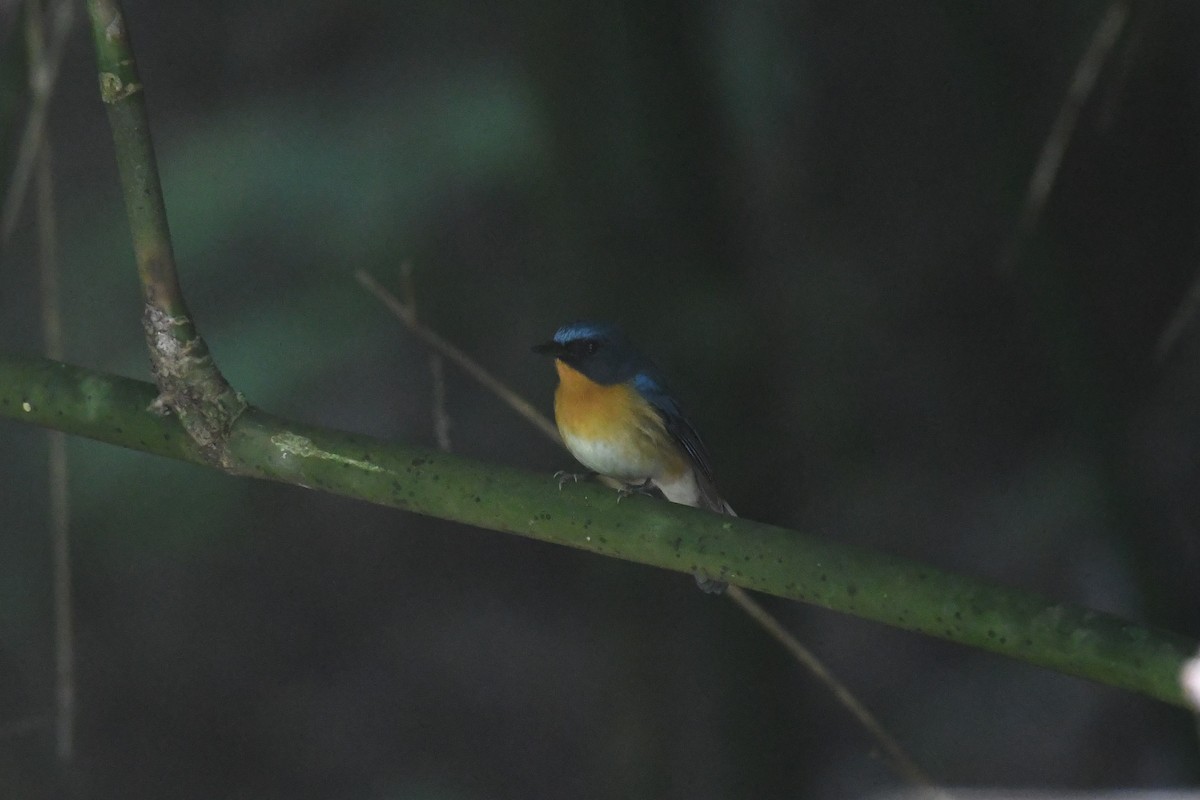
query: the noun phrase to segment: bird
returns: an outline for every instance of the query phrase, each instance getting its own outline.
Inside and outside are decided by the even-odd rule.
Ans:
[[[737,515],[716,488],[709,455],[701,438],[667,386],[658,368],[634,346],[618,326],[609,322],[579,321],[560,326],[551,340],[533,347],[534,352],[553,357],[559,381],[554,396],[555,422],[565,445],[575,459],[592,472],[617,480],[625,487],[622,492],[659,490],[666,500],[731,516]],[[695,578],[703,590],[716,593],[723,590],[726,584],[699,575]]]

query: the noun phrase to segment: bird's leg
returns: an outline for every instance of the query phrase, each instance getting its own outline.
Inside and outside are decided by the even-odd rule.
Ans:
[[[650,495],[656,490],[651,478],[647,478],[640,483],[624,484],[618,491],[618,502],[625,497],[635,494]]]
[[[563,470],[556,471],[553,477],[557,480],[560,491],[567,482],[573,482],[577,483],[582,480],[595,478],[598,473],[591,471],[583,473],[573,473]]]

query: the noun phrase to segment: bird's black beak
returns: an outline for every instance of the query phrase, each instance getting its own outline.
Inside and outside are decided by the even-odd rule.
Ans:
[[[544,355],[551,355],[556,357],[560,355],[562,351],[562,347],[558,342],[550,341],[531,347],[532,351]]]

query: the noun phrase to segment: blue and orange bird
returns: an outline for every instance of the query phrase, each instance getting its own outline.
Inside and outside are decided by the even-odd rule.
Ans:
[[[655,487],[670,501],[735,516],[731,507],[716,490],[708,453],[700,437],[667,388],[654,364],[640,353],[614,324],[580,321],[559,328],[551,341],[533,348],[535,352],[553,356],[559,380],[554,401],[556,424],[566,446],[576,460],[596,473],[619,481],[635,490]]]

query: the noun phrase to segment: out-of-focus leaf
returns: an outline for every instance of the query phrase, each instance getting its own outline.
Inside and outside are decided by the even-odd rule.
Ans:
[[[544,148],[533,103],[514,76],[468,72],[416,91],[396,92],[399,81],[381,80],[374,104],[355,106],[337,96],[290,97],[236,107],[182,131],[167,131],[160,137],[165,194],[182,281],[207,337],[242,349],[256,370],[238,370],[235,353],[217,348],[232,375],[259,383],[245,388],[266,403],[263,382],[289,375],[314,374],[313,352],[336,353],[347,344],[327,329],[300,324],[298,308],[360,326],[363,293],[351,281],[354,268],[395,260],[456,192],[529,179]],[[87,266],[89,290],[72,298],[71,318],[80,331],[107,331],[122,342],[117,356],[111,341],[90,340],[96,360],[121,371],[143,369],[144,355],[137,331],[137,296],[120,207],[87,198],[72,213],[85,223],[79,236],[67,243],[69,261]],[[309,358],[256,360],[253,354],[291,346],[301,347]],[[129,297],[128,305],[92,302],[95,297]],[[215,305],[227,316],[215,320],[205,313]],[[321,107],[319,121],[300,109]],[[225,336],[229,325],[250,338]]]

